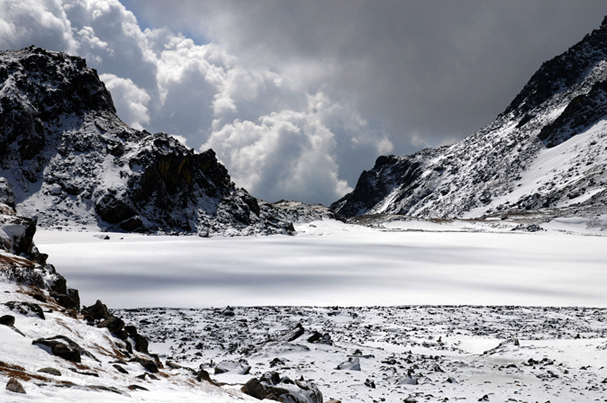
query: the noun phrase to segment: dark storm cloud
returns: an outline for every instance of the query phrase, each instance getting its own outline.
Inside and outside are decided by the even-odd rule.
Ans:
[[[170,2],[131,0],[127,3],[154,25],[168,24],[174,31],[184,27],[225,47],[229,53],[237,55],[252,64],[278,66],[281,70],[298,72],[303,85],[311,89],[330,88],[332,95],[353,97],[364,118],[388,131],[401,153],[414,136],[413,143],[435,143],[468,135],[493,119],[514,97],[542,62],[564,51],[600,24],[607,7],[602,1],[450,1],[310,1],[212,2],[186,1]]]
[[[380,153],[408,154],[423,147],[455,142],[488,123],[505,108],[543,61],[561,53],[599,25],[607,9],[602,1],[392,1],[203,1],[105,0],[5,0],[0,3],[0,48],[18,48],[33,44],[84,56],[113,92],[119,114],[130,125],[178,135],[194,148],[213,147],[237,184],[266,200],[290,199],[329,204],[354,186],[362,170],[370,168]]]

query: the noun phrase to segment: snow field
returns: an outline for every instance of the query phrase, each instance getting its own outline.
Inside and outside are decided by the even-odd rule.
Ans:
[[[297,225],[298,235],[294,237],[280,236],[213,238],[155,236],[108,233],[110,240],[103,240],[91,233],[38,231],[35,241],[39,248],[80,293],[84,305],[89,305],[99,298],[110,307],[197,307],[282,305],[365,306],[432,305],[607,306],[607,237],[571,235],[555,231],[531,233],[509,232],[460,232],[446,226],[444,231],[411,231],[409,222],[401,232],[393,222],[389,231],[328,221]]]

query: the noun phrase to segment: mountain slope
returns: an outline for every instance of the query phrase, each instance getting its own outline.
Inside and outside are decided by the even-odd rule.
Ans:
[[[607,213],[604,206],[607,199],[607,129],[605,119],[607,112],[607,17],[601,26],[563,54],[544,63],[509,106],[491,123],[457,144],[434,149],[426,149],[409,156],[380,156],[371,170],[362,172],[355,190],[330,206],[340,214],[348,217],[366,214],[403,214],[421,217],[479,217],[483,215],[504,214],[531,210],[552,215],[579,215],[594,216]]]
[[[37,218],[42,227],[102,228],[129,231],[210,234],[291,233],[290,222],[278,217],[275,207],[267,203],[260,203],[243,189],[237,189],[232,182],[225,167],[218,162],[212,149],[198,154],[164,133],[152,134],[130,128],[118,118],[110,95],[94,70],[87,68],[83,59],[33,47],[20,50],[0,52],[0,176],[5,177],[14,190],[17,207],[20,214]]]

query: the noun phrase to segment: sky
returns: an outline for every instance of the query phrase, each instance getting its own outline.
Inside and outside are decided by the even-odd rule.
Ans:
[[[533,0],[521,1],[471,0],[467,1],[411,0],[406,1],[318,0],[284,1],[174,0],[0,0],[0,49],[17,49],[33,45],[85,57],[89,66],[95,68],[111,93],[122,121],[137,128],[172,134],[194,150],[214,149],[220,161],[226,165],[235,184],[267,202],[288,199],[328,205],[352,189],[362,171],[371,168],[379,154],[407,155],[423,148],[455,143],[487,124],[503,111],[543,62],[563,52],[600,25],[607,11],[604,1]]]

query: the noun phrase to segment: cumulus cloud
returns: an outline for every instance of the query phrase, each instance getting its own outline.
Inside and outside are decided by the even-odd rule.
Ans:
[[[330,102],[321,92],[308,97],[308,107],[303,111],[284,110],[260,117],[255,122],[236,120],[213,133],[203,148],[210,147],[217,151],[219,156],[231,169],[230,173],[235,180],[249,189],[264,189],[265,197],[271,201],[276,201],[288,195],[293,199],[311,203],[320,200],[335,200],[351,189],[346,182],[338,177],[338,168],[334,155],[336,145],[335,136],[325,124],[326,110],[331,110]]]
[[[455,141],[479,128],[502,110],[542,61],[561,52],[599,24],[602,2],[584,1],[585,7],[564,0],[511,3],[475,0],[463,5],[432,0],[414,3],[353,1],[257,2],[210,1],[98,0],[0,0],[0,48],[5,49],[35,45],[85,57],[89,65],[97,69],[113,95],[119,115],[128,124],[151,131],[166,131],[197,149],[213,147],[237,184],[266,200],[291,199],[329,204],[351,189],[363,169],[369,169],[378,155],[389,153],[406,154],[423,147]]]
[[[116,107],[120,112],[120,116],[123,121],[134,128],[141,130],[150,122],[147,105],[151,99],[145,90],[135,85],[131,79],[118,77],[112,74],[103,74],[99,77],[105,84],[107,88],[111,93]]]

